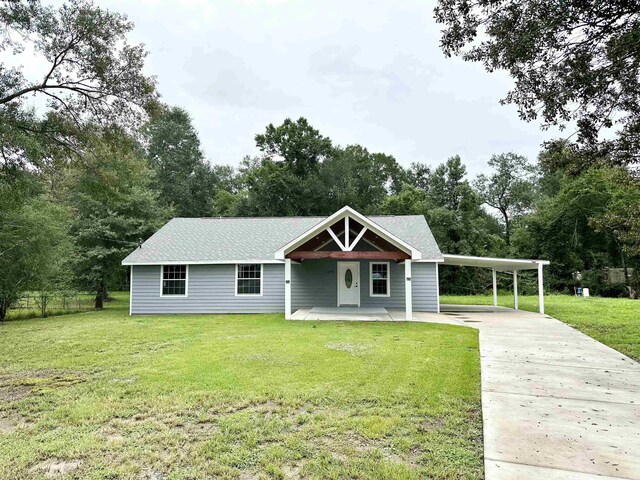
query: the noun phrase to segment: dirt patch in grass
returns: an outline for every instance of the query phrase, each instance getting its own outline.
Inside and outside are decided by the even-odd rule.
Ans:
[[[26,397],[30,394],[34,387],[24,385],[16,384],[5,384],[0,386],[0,402],[4,403],[7,402],[12,402],[20,400]]]
[[[360,343],[338,342],[330,343],[325,345],[325,348],[332,350],[348,353],[349,354],[355,356],[361,355],[373,348],[373,345]]]
[[[44,472],[45,476],[48,478],[62,477],[67,475],[77,469],[82,465],[82,461],[78,459],[69,460],[51,459],[46,460],[38,463],[30,468],[30,473],[36,474]]]
[[[446,423],[445,419],[441,417],[434,418],[426,418],[419,422],[419,430],[424,432],[443,429],[445,427]]]
[[[43,389],[50,388],[67,387],[85,381],[84,375],[77,372],[70,372],[58,370],[45,369],[47,370],[30,370],[7,374],[0,375],[0,401],[4,403],[19,401],[32,394],[36,394]]]
[[[302,478],[300,473],[302,469],[298,463],[293,465],[284,465],[281,469],[285,479],[297,480]]]
[[[10,434],[21,428],[26,427],[29,423],[25,418],[18,414],[14,413],[10,413],[4,416],[0,416],[0,433]]]

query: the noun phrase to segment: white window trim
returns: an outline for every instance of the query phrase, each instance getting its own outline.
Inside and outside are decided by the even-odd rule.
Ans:
[[[254,294],[238,293],[238,269],[239,265],[250,265],[255,264],[250,262],[244,262],[240,263],[235,263],[235,275],[234,282],[235,286],[234,289],[236,297],[262,297],[264,291],[263,287],[264,271],[263,265],[260,263],[254,263],[260,266],[260,294]]]
[[[164,268],[166,266],[172,266],[176,264],[164,264],[160,266],[160,297],[173,297],[171,298],[179,297],[188,297],[189,277],[189,265],[185,264],[186,269],[185,276],[186,274],[185,281],[185,294],[163,294]]]
[[[390,262],[369,262],[370,270],[369,275],[370,293],[370,297],[390,297],[390,277],[391,275]],[[387,279],[386,277],[387,285],[387,294],[373,294],[373,265],[378,265],[383,264],[387,266]]]

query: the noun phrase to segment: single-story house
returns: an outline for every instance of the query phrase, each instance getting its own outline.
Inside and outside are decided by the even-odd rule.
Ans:
[[[423,215],[365,216],[347,206],[327,217],[173,218],[121,262],[130,267],[130,315],[173,313],[260,313],[283,312],[288,320],[297,309],[315,307],[388,308],[405,310],[407,319],[412,319],[413,312],[439,312],[439,265],[449,263],[457,265],[490,266],[495,271],[513,271],[517,286],[517,270],[538,268],[541,286],[543,261],[498,259],[442,255]]]

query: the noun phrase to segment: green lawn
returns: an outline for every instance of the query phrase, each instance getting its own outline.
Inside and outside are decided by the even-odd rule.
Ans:
[[[584,298],[566,295],[547,295],[545,299],[545,313],[565,322],[586,334],[640,362],[640,300],[592,297]],[[441,304],[492,304],[492,296],[441,296]],[[538,296],[519,296],[519,307],[524,310],[538,312]],[[513,295],[500,295],[499,299],[499,305],[513,307]]]
[[[37,478],[65,470],[68,478],[376,478],[380,479],[409,478],[477,479],[483,478],[478,341],[476,330],[448,325],[402,323],[285,322],[282,315],[128,316],[128,298],[123,294],[104,311],[37,319],[8,321],[0,325],[0,478]]]

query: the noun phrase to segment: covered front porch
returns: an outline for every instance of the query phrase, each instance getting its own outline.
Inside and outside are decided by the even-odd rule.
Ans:
[[[413,315],[412,280],[412,263],[421,259],[421,253],[367,218],[349,208],[345,207],[296,239],[277,252],[275,257],[285,262],[285,319],[354,319],[378,321],[411,320]]]

